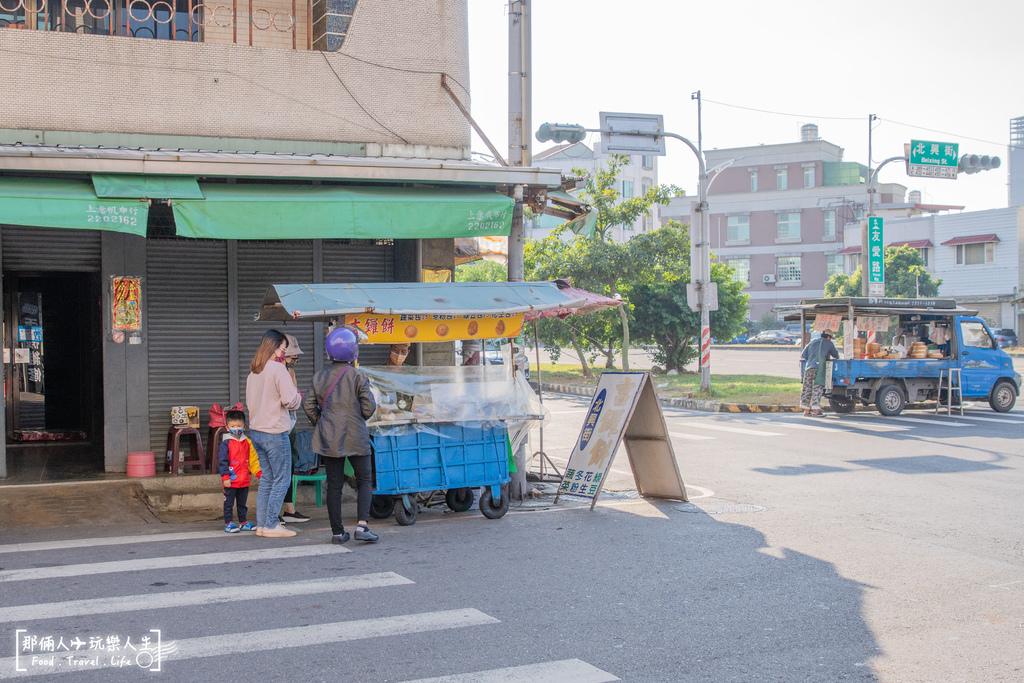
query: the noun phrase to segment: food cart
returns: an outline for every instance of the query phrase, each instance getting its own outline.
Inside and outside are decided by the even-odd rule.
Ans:
[[[798,320],[805,331],[807,321],[813,321],[813,330],[831,329],[842,337],[842,359],[826,363],[826,393],[835,412],[844,413],[854,410],[858,402],[864,405],[874,403],[882,415],[897,416],[909,402],[934,401],[945,404],[948,413],[966,398],[987,400],[994,411],[1005,412],[1013,408],[1021,387],[1021,375],[1015,372],[1011,356],[998,347],[987,324],[973,311],[961,307],[952,299],[921,299],[843,297],[804,300],[788,311],[785,320]],[[876,341],[867,340],[867,332],[875,333]]]
[[[399,525],[415,523],[421,501],[431,501],[436,491],[444,492],[447,505],[455,511],[465,511],[473,505],[473,489],[481,486],[480,511],[489,518],[499,518],[507,511],[510,454],[525,440],[532,422],[543,419],[543,409],[522,373],[510,361],[503,365],[451,367],[423,366],[363,367],[379,407],[368,423],[375,443],[375,495],[372,515],[385,518],[393,511]],[[562,281],[517,283],[286,284],[269,286],[255,320],[325,322],[356,327],[366,336],[365,344],[384,344],[508,338],[521,336],[525,312],[576,307],[585,302]]]

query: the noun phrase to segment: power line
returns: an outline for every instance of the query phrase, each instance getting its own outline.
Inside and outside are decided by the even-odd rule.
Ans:
[[[960,134],[943,131],[938,130],[916,125],[904,123],[890,119],[880,119],[879,120],[914,129],[922,130],[948,136],[995,145],[1001,147],[1004,143],[995,142],[989,140],[971,137]],[[1024,149],[1024,146],[1015,145],[1009,144],[1008,147],[1016,149]]]
[[[774,111],[755,108],[721,102],[703,98],[703,102],[716,104],[723,106],[774,115],[794,117],[794,118],[813,119],[841,120],[848,121],[861,121],[865,117],[847,117],[825,116],[816,116]]]
[[[406,144],[411,144],[404,138],[389,128],[370,113],[359,101],[349,89],[335,69],[326,55],[326,53],[321,51],[320,53],[332,72],[349,96],[366,115],[380,126],[397,138]]]

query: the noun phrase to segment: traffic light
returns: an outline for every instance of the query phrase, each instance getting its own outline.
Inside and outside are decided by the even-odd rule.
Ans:
[[[1001,161],[998,156],[989,157],[988,155],[979,157],[978,155],[965,154],[960,157],[958,164],[958,170],[960,173],[971,174],[986,170],[992,170],[1000,167]]]
[[[536,139],[540,142],[546,142],[548,141],[577,143],[583,141],[587,135],[584,126],[569,124],[543,123],[536,132]]]

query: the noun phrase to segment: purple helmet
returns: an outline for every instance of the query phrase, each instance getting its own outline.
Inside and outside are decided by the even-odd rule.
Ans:
[[[335,329],[328,334],[325,343],[325,349],[328,356],[334,361],[354,361],[358,356],[358,338],[357,333],[348,327],[343,326]]]

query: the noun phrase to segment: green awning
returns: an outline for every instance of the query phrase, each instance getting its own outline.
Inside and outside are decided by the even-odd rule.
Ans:
[[[39,227],[105,230],[145,236],[149,209],[148,202],[135,199],[98,199],[91,181],[46,178],[0,177],[0,223],[4,224]]]
[[[183,199],[203,199],[204,196],[194,176],[176,176],[121,174],[102,174],[94,173],[92,179],[96,196],[102,198],[116,198]]]
[[[492,191],[468,189],[340,186],[325,185],[218,184],[204,182],[201,187],[205,200],[171,199],[178,236],[197,238],[267,240],[282,239],[319,239],[323,238],[402,239],[509,235],[513,209],[513,199]]]

